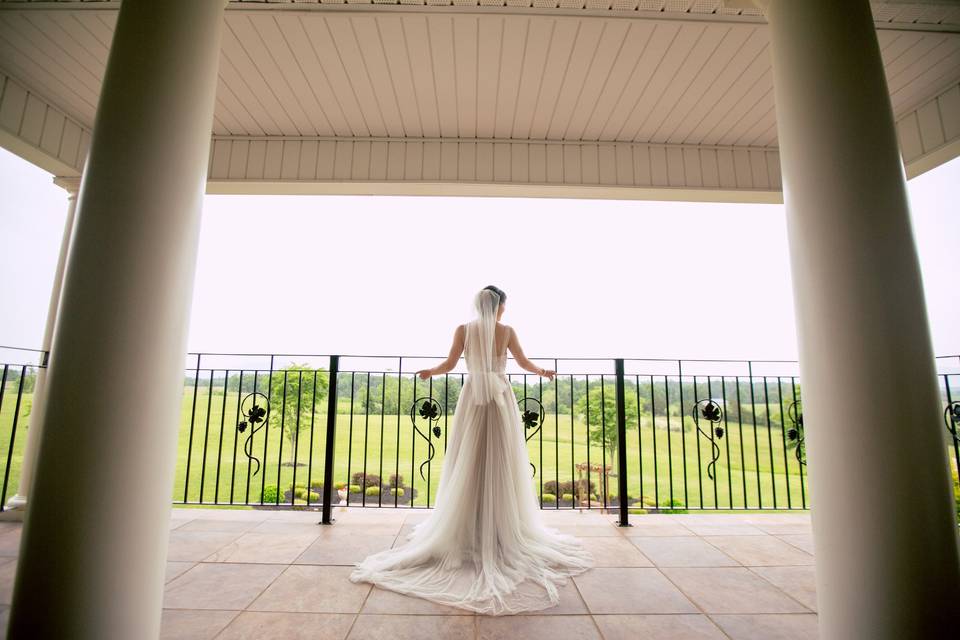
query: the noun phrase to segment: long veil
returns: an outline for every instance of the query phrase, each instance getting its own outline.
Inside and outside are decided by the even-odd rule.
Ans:
[[[576,537],[544,525],[533,487],[525,435],[514,393],[504,372],[505,360],[493,351],[499,296],[491,290],[482,290],[475,299],[478,318],[467,325],[464,352],[469,372],[456,406],[432,513],[413,526],[405,541],[398,539],[394,547],[371,554],[356,565],[349,578],[353,582],[370,582],[382,588],[479,613],[493,615],[513,614],[550,608],[559,602],[559,585],[596,565],[594,557]]]

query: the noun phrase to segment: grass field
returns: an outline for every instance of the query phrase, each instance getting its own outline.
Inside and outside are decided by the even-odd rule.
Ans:
[[[779,426],[729,423],[724,437],[717,441],[721,454],[715,469],[716,483],[706,475],[712,447],[704,436],[698,438],[688,417],[688,431],[678,431],[679,417],[673,416],[671,431],[662,416],[653,424],[649,415],[642,416],[640,428],[627,431],[628,496],[647,496],[650,502],[692,509],[760,508],[793,509],[808,507],[810,491],[805,468],[800,465]],[[237,434],[237,393],[209,393],[201,387],[194,402],[192,387],[187,386],[182,400],[176,473],[171,496],[174,502],[260,503],[263,488],[272,485],[286,489],[293,483],[305,485],[323,480],[327,401],[318,402],[311,436],[309,411],[301,414],[302,427],[295,452],[278,427],[265,426],[254,435],[251,448],[263,465],[258,473],[242,451],[248,433]],[[455,415],[442,418],[440,439],[430,437],[437,451],[420,478],[419,465],[427,460],[428,442],[414,433],[408,415],[339,415],[337,419],[334,481],[348,482],[353,474],[364,469],[384,479],[399,471],[405,483],[418,491],[414,506],[433,505],[443,462],[445,440],[455,427]],[[573,464],[587,461],[616,465],[599,445],[587,447],[586,425],[567,414],[547,415],[541,431],[528,442],[529,457],[538,470],[530,481],[538,495],[542,482],[576,480]],[[5,470],[16,394],[9,393],[0,413],[0,463]],[[26,435],[21,417],[9,470],[7,497],[16,492]],[[617,494],[617,477],[608,477],[608,494]],[[24,393],[21,414],[33,398]],[[368,504],[377,504],[377,496],[366,496]],[[599,489],[603,478],[590,474]],[[393,505],[393,498],[384,494],[383,503]]]

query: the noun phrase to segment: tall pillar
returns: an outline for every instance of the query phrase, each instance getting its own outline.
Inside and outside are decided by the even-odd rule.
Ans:
[[[942,638],[960,636],[960,622],[955,609],[960,590],[957,530],[920,269],[910,221],[905,180],[882,62],[868,0],[772,0],[767,6],[773,62],[776,109],[796,309],[811,490],[818,605],[823,640]]]
[[[50,358],[45,428],[41,435],[34,480],[25,519],[9,624],[10,638],[155,639],[159,631],[187,331],[212,125],[224,0],[125,0],[120,7],[77,206],[76,222]]]
[[[26,443],[24,450],[17,493],[8,500],[5,509],[24,509],[27,503],[39,441],[39,435],[42,431],[45,408],[47,368],[40,368],[37,373]],[[66,190],[68,200],[67,213],[61,240],[60,250],[53,280],[41,350],[49,354],[58,311],[66,261],[74,224],[77,194],[79,186],[79,178],[70,178],[56,177],[53,182]]]

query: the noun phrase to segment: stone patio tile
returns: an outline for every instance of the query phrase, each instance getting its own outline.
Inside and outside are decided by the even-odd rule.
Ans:
[[[372,587],[368,583],[351,583],[348,578],[353,567],[300,565],[290,565],[248,608],[249,610],[266,611],[331,613],[358,613]]]
[[[0,558],[0,604],[5,605],[11,604],[13,586],[17,563],[17,558]]]
[[[758,522],[755,526],[766,533],[774,535],[784,535],[803,534],[812,535],[812,527],[810,523],[790,523],[790,524]]]
[[[284,512],[271,512],[249,508],[237,508],[212,507],[208,508],[171,508],[171,518],[188,520],[199,519],[223,519],[255,521],[262,521],[268,518],[278,517]],[[223,495],[221,499],[227,499]]]
[[[783,613],[808,612],[806,608],[763,579],[744,568],[670,568],[662,570],[664,574],[706,613]]]
[[[167,561],[166,566],[165,583],[168,583],[188,570],[197,564],[191,561]]]
[[[228,611],[208,610],[204,611],[190,610],[162,610],[160,640],[212,640],[234,618],[238,615],[238,611]]]
[[[217,638],[217,640],[263,640],[276,638],[286,640],[344,640],[354,618],[353,614],[339,614],[259,612],[244,611],[238,615]]]
[[[653,537],[668,536],[672,537],[685,536],[691,536],[695,535],[690,529],[679,523],[674,523],[658,521],[648,522],[643,520],[639,521],[631,521],[632,527],[616,528],[623,536],[632,538],[635,537]]]
[[[10,609],[9,605],[0,605],[0,640],[5,640],[7,636],[7,630],[9,619]]]
[[[776,537],[785,542],[809,554],[814,554],[814,542],[812,534],[787,534],[783,535],[777,535]]]
[[[210,563],[200,563],[166,585],[163,608],[182,609],[211,609],[234,610],[245,608],[279,576],[285,568],[281,565]]]
[[[685,523],[684,525],[694,533],[699,536],[732,536],[755,535],[765,535],[764,531],[753,525],[741,522],[739,523],[709,524]]]
[[[337,521],[331,526],[323,528],[339,529],[365,535],[391,535],[396,536],[399,532],[404,523],[400,520],[370,520],[369,522]]]
[[[590,615],[545,616],[528,615],[530,616],[481,616],[477,618],[477,640],[514,640],[522,638],[524,640],[603,640]]]
[[[812,565],[814,561],[813,556],[775,537],[766,536],[711,536],[702,538],[717,547],[727,554],[746,566],[769,566]]]
[[[738,562],[700,538],[691,536],[681,537],[633,537],[629,539],[632,544],[639,548],[656,566],[665,567],[712,567],[741,566]]]
[[[15,557],[18,555],[22,531],[22,525],[13,529],[0,533],[0,557]]]
[[[241,533],[249,531],[259,524],[255,521],[228,519],[211,519],[201,518],[188,521],[176,529],[179,531],[202,531],[225,532],[237,532]]]
[[[209,562],[229,562],[281,564],[290,564],[305,551],[318,537],[317,533],[284,534],[280,533],[251,533],[243,534],[238,538],[224,546],[205,560]]]
[[[596,568],[574,578],[581,594],[591,613],[697,613],[696,607],[658,570],[651,568]]]
[[[595,614],[593,617],[605,640],[726,640],[726,636],[704,615],[605,615]]]
[[[732,640],[815,640],[819,638],[817,626],[817,616],[813,614],[793,614],[791,615],[719,615],[713,616],[714,621],[725,631]]]
[[[343,527],[338,523],[331,526],[320,525],[318,519],[314,522],[300,522],[270,519],[254,525],[247,531],[253,533],[311,534],[320,535],[329,532],[340,531]]]
[[[320,538],[307,547],[303,552],[294,562],[298,564],[339,565],[353,565],[361,561],[367,556],[378,551],[389,549],[396,539],[395,535],[355,535],[336,539],[328,539]]]
[[[568,578],[567,584],[558,587],[559,599],[558,604],[550,608],[518,614],[522,616],[531,615],[554,615],[577,614],[588,614],[589,612],[577,586],[573,578]]]
[[[360,614],[357,618],[346,640],[422,640],[426,639],[461,640],[471,640],[475,638],[474,624],[475,616],[411,615],[368,615]]]
[[[638,538],[618,537],[596,537],[584,540],[584,545],[595,558],[597,567],[650,567],[654,564],[630,541]]]
[[[752,567],[752,571],[767,580],[811,610],[817,611],[815,573],[813,566],[791,566],[789,567]]]
[[[472,611],[445,605],[421,598],[415,597],[374,586],[363,604],[362,614],[408,614],[431,615],[474,615]],[[369,583],[362,583],[369,587]]]
[[[171,561],[200,561],[208,557],[226,545],[238,538],[241,534],[236,532],[215,532],[183,531],[175,530],[170,533],[167,560]]]
[[[546,523],[547,527],[556,529],[561,532],[573,535],[579,537],[596,537],[619,536],[618,527],[611,524],[598,523],[596,524],[575,524],[571,525]]]
[[[178,529],[188,523],[193,521],[188,519],[171,519],[169,522],[169,529],[172,531]]]

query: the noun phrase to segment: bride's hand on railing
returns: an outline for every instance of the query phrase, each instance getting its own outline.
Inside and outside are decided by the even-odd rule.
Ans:
[[[431,369],[425,369],[423,370],[417,371],[416,375],[420,377],[420,379],[425,380],[429,379],[433,375]]]
[[[548,378],[548,380],[552,381],[557,373],[553,370],[545,369],[541,369],[539,373],[540,376]]]

